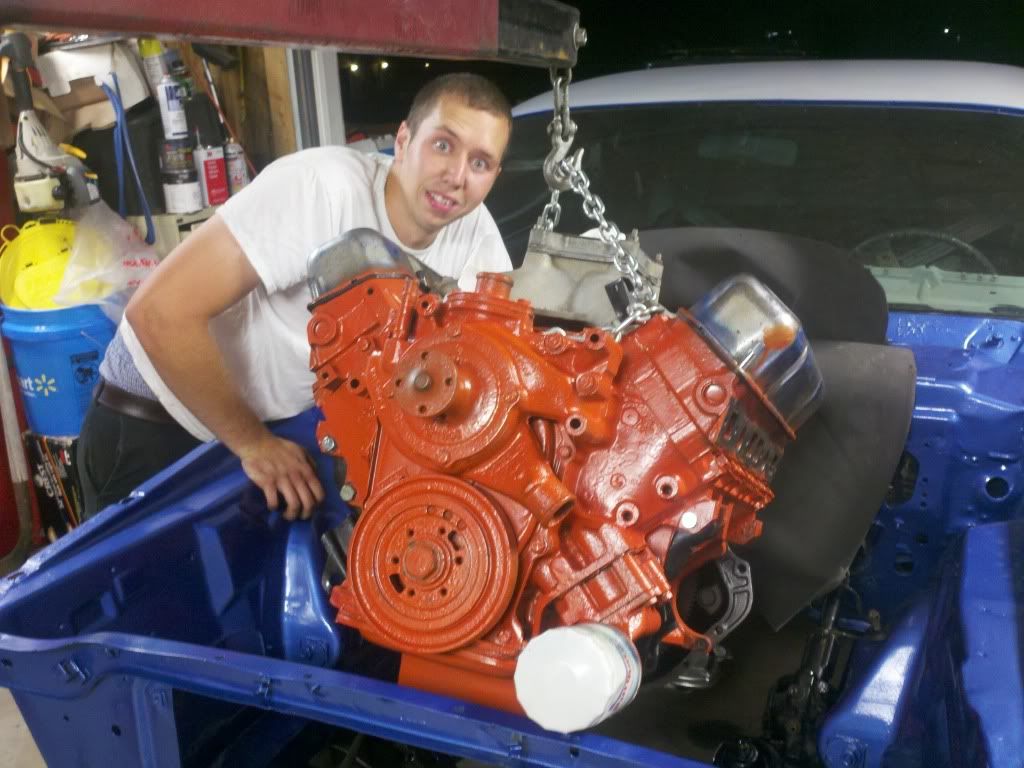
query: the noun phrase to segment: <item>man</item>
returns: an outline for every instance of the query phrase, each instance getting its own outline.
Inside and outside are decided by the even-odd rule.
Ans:
[[[470,289],[477,271],[508,271],[512,267],[493,220],[482,203],[497,178],[512,126],[508,102],[492,83],[475,75],[461,74],[438,78],[420,91],[397,133],[394,160],[334,146],[302,151],[274,162],[173,251],[136,292],[101,367],[102,379],[81,431],[78,460],[87,517],[127,495],[134,487],[202,442],[218,438],[241,459],[243,470],[264,493],[271,509],[283,500],[285,518],[309,517],[324,494],[309,457],[300,446],[272,434],[263,422],[295,415],[311,406],[313,377],[308,368],[306,259],[318,246],[350,229],[367,226],[380,232],[438,272],[458,279]]]

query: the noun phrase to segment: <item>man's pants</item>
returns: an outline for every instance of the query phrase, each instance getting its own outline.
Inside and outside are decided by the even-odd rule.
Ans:
[[[80,433],[76,461],[82,487],[83,509],[82,519],[87,519],[110,504],[126,498],[137,486],[174,462],[201,443],[177,423],[159,423],[122,414],[93,400],[88,410]]]

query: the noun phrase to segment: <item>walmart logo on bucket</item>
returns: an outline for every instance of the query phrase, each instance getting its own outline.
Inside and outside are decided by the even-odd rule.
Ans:
[[[22,390],[26,395],[35,396],[40,394],[46,397],[57,392],[56,380],[44,374],[34,377],[19,377],[19,382]]]

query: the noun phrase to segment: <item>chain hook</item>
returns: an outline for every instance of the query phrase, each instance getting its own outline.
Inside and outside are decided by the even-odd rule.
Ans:
[[[665,309],[659,304],[649,276],[642,269],[634,256],[622,247],[620,229],[605,216],[605,207],[602,199],[590,189],[590,180],[582,168],[583,147],[571,151],[577,128],[570,116],[568,87],[572,76],[571,69],[551,68],[550,73],[553,90],[554,108],[551,122],[548,127],[551,148],[543,163],[543,175],[552,195],[538,219],[538,226],[550,232],[557,225],[561,214],[560,193],[572,190],[582,198],[584,214],[598,225],[598,233],[601,240],[612,247],[614,267],[627,279],[629,302],[624,320],[610,329],[617,340],[633,327],[642,323]]]
[[[548,127],[551,148],[543,164],[543,173],[546,183],[553,192],[563,192],[571,189],[571,183],[561,163],[569,156],[577,128],[569,113],[568,85],[571,80],[571,69],[551,68],[550,73],[554,97],[554,111],[552,121]]]
[[[573,189],[573,177],[581,171],[582,160],[584,148],[580,147],[569,157],[555,157],[553,152],[544,163],[544,174],[551,191],[551,196],[549,201],[545,206],[537,223],[543,228],[549,231],[553,230],[560,223],[561,209],[559,199],[561,191],[568,191]],[[551,163],[550,168],[547,161]]]
[[[571,182],[569,176],[564,170],[564,163],[571,150],[575,129],[575,125],[568,139],[562,138],[559,125],[560,120],[556,117],[550,127],[552,147],[545,159],[542,168],[543,174],[548,187],[554,192],[563,192],[571,189]]]

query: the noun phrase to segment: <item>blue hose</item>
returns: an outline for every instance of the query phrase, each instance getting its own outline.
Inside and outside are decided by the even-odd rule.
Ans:
[[[146,232],[145,243],[152,245],[155,241],[155,232],[151,211],[138,171],[131,143],[127,120],[116,74],[111,71],[110,76],[114,85],[113,89],[105,83],[101,85],[115,112],[114,143],[115,161],[118,178],[118,190],[119,214],[125,218],[127,208],[125,190],[124,155],[126,154],[135,182],[146,223]]]

